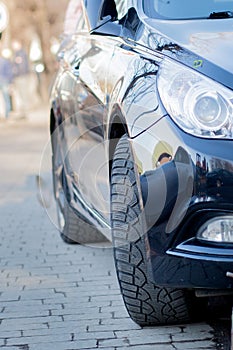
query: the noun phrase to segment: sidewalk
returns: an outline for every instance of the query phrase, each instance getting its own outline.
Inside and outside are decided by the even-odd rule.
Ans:
[[[34,108],[27,110],[24,115],[20,114],[20,112],[11,112],[8,119],[6,119],[1,116],[0,119],[0,125],[3,124],[10,122],[19,122],[29,120],[27,121],[34,122],[45,123],[49,124],[50,111],[49,107],[48,102],[41,102],[40,107],[39,105],[36,109]]]

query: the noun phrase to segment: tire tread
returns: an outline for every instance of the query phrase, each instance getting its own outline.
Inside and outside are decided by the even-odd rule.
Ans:
[[[157,287],[148,280],[145,252],[145,243],[140,231],[141,225],[140,219],[141,211],[134,166],[132,154],[127,136],[125,134],[119,141],[113,159],[111,179],[111,211],[112,231],[114,250],[114,256],[118,279],[124,302],[129,314],[134,321],[142,326],[176,323],[188,321],[189,317],[184,293],[182,290]]]

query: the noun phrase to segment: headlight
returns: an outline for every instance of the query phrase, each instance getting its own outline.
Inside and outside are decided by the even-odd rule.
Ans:
[[[158,90],[163,104],[171,118],[185,131],[196,136],[212,138],[233,138],[233,91],[191,69],[165,58],[160,67],[158,77]]]

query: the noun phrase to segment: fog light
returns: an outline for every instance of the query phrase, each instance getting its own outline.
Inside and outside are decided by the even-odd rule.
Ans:
[[[229,243],[233,243],[233,216],[219,216],[221,217],[216,217],[207,221],[204,225],[202,225],[197,234],[197,239],[212,242]]]

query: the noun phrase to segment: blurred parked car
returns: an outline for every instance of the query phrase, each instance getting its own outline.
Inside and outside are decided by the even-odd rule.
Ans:
[[[51,139],[53,154],[54,192],[57,204],[60,232],[64,241],[68,243],[86,243],[102,241],[106,238],[113,243],[116,269],[123,298],[131,318],[140,325],[164,324],[182,322],[192,319],[210,301],[223,295],[232,301],[233,281],[226,272],[233,272],[233,64],[231,57],[233,53],[233,2],[229,1],[188,2],[184,0],[171,1],[147,0],[85,0],[77,18],[77,28],[61,46],[59,53],[60,67],[51,92]]]

